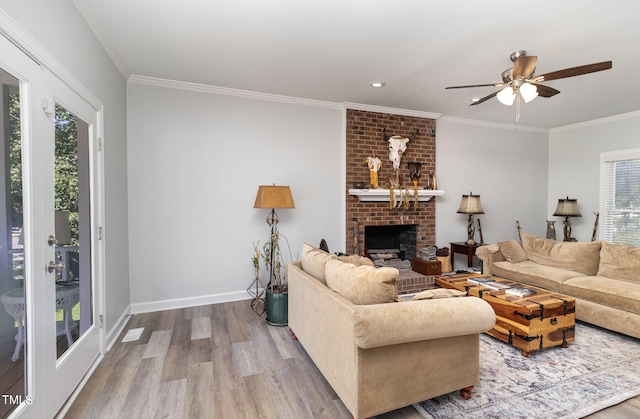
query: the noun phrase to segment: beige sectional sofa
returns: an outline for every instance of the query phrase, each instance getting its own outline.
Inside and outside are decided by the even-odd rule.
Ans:
[[[397,302],[397,270],[393,268],[377,268],[362,263],[358,257],[344,260],[305,244],[300,261],[289,263],[287,269],[289,292],[289,326],[308,354],[348,409],[356,419],[383,413],[440,395],[475,385],[479,378],[479,334],[490,329],[495,324],[495,314],[489,305],[480,299],[462,295],[455,298],[441,298],[437,292],[422,297],[431,299]]]
[[[483,262],[483,273],[497,276],[568,295],[576,299],[576,319],[635,337],[640,339],[640,248],[631,246],[612,244],[603,241],[589,242],[562,242],[521,234],[522,243],[512,240],[477,248],[476,254]]]

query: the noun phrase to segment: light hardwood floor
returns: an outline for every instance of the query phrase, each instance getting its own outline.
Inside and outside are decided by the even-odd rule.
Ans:
[[[248,301],[235,302],[143,314],[132,316],[123,334],[102,361],[66,414],[64,418],[136,418],[293,418],[351,418],[350,414],[297,341],[292,340],[288,328],[269,326],[251,310]],[[611,418],[640,418],[640,397],[589,416],[596,419]],[[408,406],[376,417],[380,419],[420,419],[421,415]],[[125,343],[120,342],[128,329],[144,327],[144,333],[138,341]]]

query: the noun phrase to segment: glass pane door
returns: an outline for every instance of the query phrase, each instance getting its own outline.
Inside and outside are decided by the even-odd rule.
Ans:
[[[19,81],[0,68],[0,79],[2,83],[2,101],[0,105],[2,126],[3,147],[0,151],[0,188],[2,188],[2,206],[0,210],[0,281],[0,298],[4,310],[0,310],[0,391],[5,399],[4,403],[0,401],[0,416],[4,417],[11,411],[20,405],[20,401],[26,399],[25,331],[26,321],[26,303],[24,289],[24,271],[25,261],[23,225],[22,152],[23,148],[21,130],[21,114]]]
[[[60,357],[92,324],[91,269],[90,198],[89,183],[89,128],[88,124],[60,105],[56,105],[54,121],[55,127],[55,154],[54,168],[56,264],[56,340],[57,356]]]
[[[102,332],[97,321],[99,302],[96,298],[96,278],[100,277],[99,264],[102,244],[99,240],[100,205],[98,199],[100,187],[100,153],[97,146],[100,111],[49,71],[44,68],[44,89],[46,122],[44,132],[42,175],[45,201],[43,205],[44,218],[52,220],[49,244],[46,248],[47,260],[47,277],[45,281],[47,320],[50,327],[46,330],[47,386],[48,414],[53,416],[64,403],[72,391],[88,371],[101,353]]]
[[[45,279],[44,269],[35,269],[44,266],[45,257],[42,246],[35,246],[34,235],[44,235],[43,223],[34,224],[43,203],[35,204],[34,199],[40,189],[35,185],[32,168],[42,164],[41,155],[33,151],[38,148],[36,137],[41,137],[44,120],[34,109],[34,103],[41,99],[43,91],[43,72],[37,64],[4,37],[0,36],[0,150],[0,279],[0,382],[2,398],[0,402],[0,416],[20,414],[24,417],[39,417],[46,407],[45,399],[37,400],[37,385],[44,377],[43,371],[44,359],[36,349],[38,345],[35,338],[46,330],[44,319],[44,291],[35,284],[42,284]]]

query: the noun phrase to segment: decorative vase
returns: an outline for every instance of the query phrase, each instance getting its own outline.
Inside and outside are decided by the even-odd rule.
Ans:
[[[266,320],[267,324],[274,326],[288,326],[288,292],[273,292],[268,289],[266,290],[265,309],[267,315]]]

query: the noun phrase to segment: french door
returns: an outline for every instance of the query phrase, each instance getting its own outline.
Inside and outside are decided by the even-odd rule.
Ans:
[[[0,315],[0,360],[2,395],[0,406],[2,415],[30,417],[53,417],[99,356],[104,345],[104,333],[99,324],[102,269],[101,212],[101,161],[98,154],[100,112],[45,68],[37,64],[5,38],[0,35],[0,79],[3,91],[2,104],[3,142],[1,180],[3,205],[0,209],[0,248],[0,292],[3,309]]]

